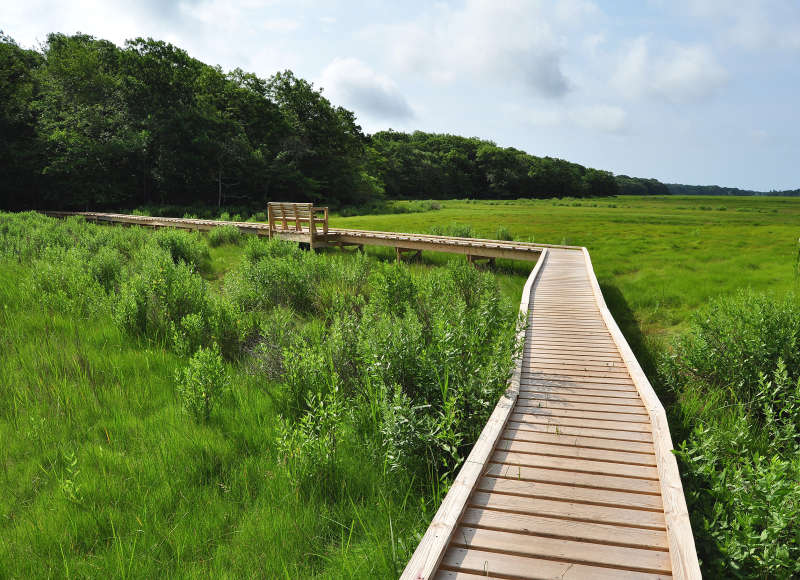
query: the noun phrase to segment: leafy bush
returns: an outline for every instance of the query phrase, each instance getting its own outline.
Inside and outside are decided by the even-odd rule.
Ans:
[[[242,239],[242,235],[240,231],[236,226],[230,225],[226,225],[213,228],[208,234],[208,242],[211,247],[216,247],[226,244],[240,245]]]
[[[800,331],[800,306],[793,297],[778,300],[744,291],[737,296],[715,300],[692,319],[690,332],[676,341],[672,353],[661,358],[661,375],[667,387],[675,391],[684,420],[693,424],[686,440],[681,444],[678,454],[683,474],[687,501],[705,573],[711,577],[788,578],[800,575],[800,539],[796,524],[800,515],[800,391],[800,356],[797,348]]]
[[[282,420],[279,426],[277,441],[277,449],[284,459],[291,475],[302,488],[314,490],[321,495],[328,497],[336,493],[337,481],[337,456],[338,444],[342,434],[346,411],[346,407],[336,389],[323,394],[311,393],[305,401],[306,411],[297,422]]]
[[[206,286],[204,281],[192,271],[192,267],[182,261],[175,263],[169,252],[159,245],[147,245],[135,255],[127,276],[121,287],[115,314],[116,319],[124,329],[132,333],[154,338],[170,337],[175,324],[183,319],[187,314],[203,313],[206,300]]]
[[[105,245],[98,248],[89,260],[89,269],[94,277],[102,286],[109,293],[116,289],[121,281],[124,261],[120,252],[114,248]]]
[[[170,228],[156,230],[153,237],[157,245],[167,250],[175,263],[184,262],[191,265],[198,270],[203,270],[207,269],[210,259],[208,247],[198,232],[188,232],[181,230]]]
[[[185,409],[198,420],[208,421],[212,410],[227,387],[227,377],[223,361],[218,348],[215,346],[211,348],[200,348],[191,358],[187,366],[177,371],[175,381]]]
[[[372,302],[377,305],[382,311],[401,316],[406,306],[410,304],[416,293],[416,288],[410,272],[407,267],[398,263],[383,263],[373,270],[370,276],[370,285],[372,289]]]
[[[761,375],[774,371],[779,360],[783,360],[792,378],[797,378],[800,371],[800,303],[793,297],[777,300],[744,290],[734,297],[715,300],[693,317],[690,331],[681,338],[676,346],[675,355],[663,360],[662,371],[671,385],[692,384],[704,389],[728,391],[738,402],[748,402],[755,396]]]
[[[71,310],[86,316],[97,312],[105,303],[105,291],[87,266],[89,258],[85,250],[78,248],[67,250],[57,246],[44,249],[41,258],[33,263],[33,279],[35,291],[47,297],[46,302],[49,307],[65,311]]]

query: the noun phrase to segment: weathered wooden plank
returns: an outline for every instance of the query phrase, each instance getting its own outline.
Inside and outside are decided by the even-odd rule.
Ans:
[[[660,488],[658,482],[654,480],[631,478],[626,476],[589,474],[581,472],[553,469],[542,467],[534,467],[494,463],[489,463],[484,472],[484,476],[499,477],[517,480],[559,484],[580,487],[588,487],[655,495],[660,495]]]
[[[530,497],[526,497],[494,493],[477,492],[470,498],[470,505],[474,507],[492,509],[514,513],[537,515],[559,518],[569,520],[594,522],[659,530],[666,530],[663,512],[581,503],[577,503]]]
[[[512,421],[523,423],[542,423],[562,426],[565,427],[577,427],[608,430],[651,433],[650,423],[637,423],[614,421],[607,421],[592,419],[584,419],[572,417],[566,417],[547,415],[526,412],[524,413],[513,412],[511,416]]]
[[[651,550],[605,545],[588,542],[582,542],[481,529],[461,526],[453,536],[453,546],[533,557],[557,559],[587,565],[603,565],[638,571],[654,573],[669,573],[671,569],[669,554],[659,550]]]
[[[527,454],[497,450],[492,454],[491,461],[504,464],[574,471],[586,473],[593,473],[601,475],[613,475],[658,480],[658,473],[656,467],[635,465],[596,460],[554,457],[542,455]]]
[[[556,445],[566,445],[586,448],[625,451],[640,454],[647,454],[652,455],[654,452],[652,443],[636,441],[618,440],[584,436],[537,432],[527,430],[515,429],[508,426],[503,434],[503,439],[507,439],[512,441],[544,443]]]
[[[506,451],[569,458],[599,460],[638,465],[656,466],[655,457],[651,452],[642,453],[614,450],[580,447],[576,445],[570,445],[546,443],[536,441],[512,440],[504,438],[498,442],[497,449]]]
[[[649,430],[644,432],[628,431],[621,431],[613,429],[589,428],[581,426],[564,425],[560,425],[544,420],[539,422],[529,421],[522,422],[517,420],[512,416],[509,420],[508,424],[509,428],[539,432],[553,433],[559,435],[578,435],[599,438],[604,438],[628,441],[652,442],[652,435]]]
[[[660,496],[641,493],[634,493],[626,491],[592,488],[556,484],[538,481],[534,482],[508,478],[483,477],[479,482],[476,489],[481,492],[488,493],[499,493],[516,496],[555,500],[573,503],[581,503],[630,509],[637,509],[663,513],[663,508]]]
[[[515,413],[524,414],[535,414],[557,418],[566,418],[587,419],[601,421],[609,421],[631,423],[639,423],[647,425],[646,430],[650,429],[648,416],[628,413],[616,413],[604,411],[590,411],[567,409],[554,407],[538,406],[530,406],[518,404],[515,409]]]
[[[572,392],[565,393],[560,390],[539,391],[528,390],[519,392],[518,400],[540,401],[581,403],[602,406],[628,407],[634,409],[638,409],[642,412],[647,413],[639,398],[627,397],[621,397],[619,392],[614,392],[602,391],[603,395],[579,395]]]
[[[635,580],[645,580],[670,579],[669,575],[662,576],[605,567],[589,566],[574,563],[475,550],[454,547],[448,550],[442,562],[443,570],[436,578],[442,578],[448,580],[473,580],[477,578],[526,578],[534,580]],[[471,576],[464,576],[468,572]]]
[[[468,508],[462,519],[462,525],[477,528],[500,530],[523,534],[527,534],[632,547],[643,547],[665,551],[669,548],[665,531],[620,526],[591,522],[581,522],[540,516],[517,514],[477,508]]]

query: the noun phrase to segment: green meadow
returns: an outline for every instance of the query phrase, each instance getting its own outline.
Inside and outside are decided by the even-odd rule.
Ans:
[[[654,336],[675,334],[684,328],[690,314],[713,297],[732,293],[742,287],[783,295],[797,286],[796,268],[800,230],[800,199],[773,197],[625,197],[586,199],[484,201],[480,200],[441,201],[439,210],[418,213],[337,217],[330,222],[336,227],[424,233],[437,225],[468,224],[477,237],[495,238],[498,228],[504,228],[517,240],[541,243],[587,246],[595,271],[609,301],[618,302],[620,295],[633,313],[642,332]],[[400,207],[418,202],[394,202]]]
[[[386,578],[399,575],[505,384],[514,350],[515,312],[531,264],[499,260],[495,268],[469,267],[462,258],[425,252],[422,263],[396,265],[390,249],[367,248],[366,257],[351,251],[303,252],[288,244],[255,239],[222,228],[205,235],[88,224],[79,219],[55,220],[32,214],[0,214],[0,577],[253,577]],[[800,306],[796,300],[800,200],[781,198],[618,197],[609,199],[409,202],[392,202],[393,213],[332,217],[331,226],[406,232],[442,232],[587,247],[609,306],[667,408],[704,574],[709,577],[788,578],[800,572],[800,490]]]

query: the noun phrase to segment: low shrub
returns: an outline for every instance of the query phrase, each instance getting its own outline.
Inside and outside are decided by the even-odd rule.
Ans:
[[[208,247],[198,232],[188,232],[172,228],[164,228],[156,231],[153,235],[156,244],[168,251],[174,263],[184,262],[201,271],[207,269],[210,261]]]
[[[227,388],[227,377],[223,361],[219,349],[215,346],[211,348],[200,348],[191,358],[187,366],[177,371],[175,378],[177,389],[185,409],[198,420],[208,421],[214,406]]]
[[[660,365],[662,381],[676,394],[678,409],[690,429],[686,440],[680,444],[678,454],[688,506],[705,574],[710,577],[789,578],[800,574],[800,539],[796,524],[800,515],[800,389],[800,356],[797,348],[800,335],[800,304],[791,296],[782,300],[744,291],[735,296],[715,300],[693,317],[689,333],[674,342],[672,352],[663,356]]]
[[[800,302],[791,296],[781,300],[743,290],[734,297],[715,300],[693,317],[690,330],[678,340],[673,355],[662,360],[661,369],[669,384],[683,387],[689,383],[702,389],[727,391],[738,402],[748,403],[755,396],[761,375],[774,371],[779,360],[784,361],[792,379],[798,378],[800,370]]]
[[[80,247],[67,250],[61,247],[56,246],[45,249],[40,258],[33,262],[33,280],[35,291],[43,296],[48,307],[64,311],[73,311],[87,317],[97,312],[106,305],[106,292],[88,265],[89,257],[86,251]]]
[[[228,225],[213,228],[208,235],[208,242],[211,247],[217,247],[226,244],[239,245],[242,240],[242,235],[239,229],[236,226]]]
[[[95,253],[89,259],[88,263],[89,269],[94,277],[103,287],[108,294],[117,289],[122,277],[124,259],[121,253],[113,247],[104,245],[99,247]]]

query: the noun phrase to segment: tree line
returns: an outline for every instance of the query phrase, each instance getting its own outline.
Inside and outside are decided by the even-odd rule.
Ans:
[[[265,79],[239,69],[227,72],[203,63],[169,43],[139,37],[120,46],[88,35],[50,34],[39,50],[25,49],[0,32],[0,207],[10,209],[85,209],[132,208],[144,205],[262,206],[269,200],[313,201],[337,207],[359,206],[387,199],[502,199],[526,197],[605,196],[620,194],[667,195],[672,187],[655,180],[621,176],[551,157],[539,157],[478,138],[420,132],[406,133],[391,130],[365,135],[351,110],[333,105],[318,88],[287,70]]]

